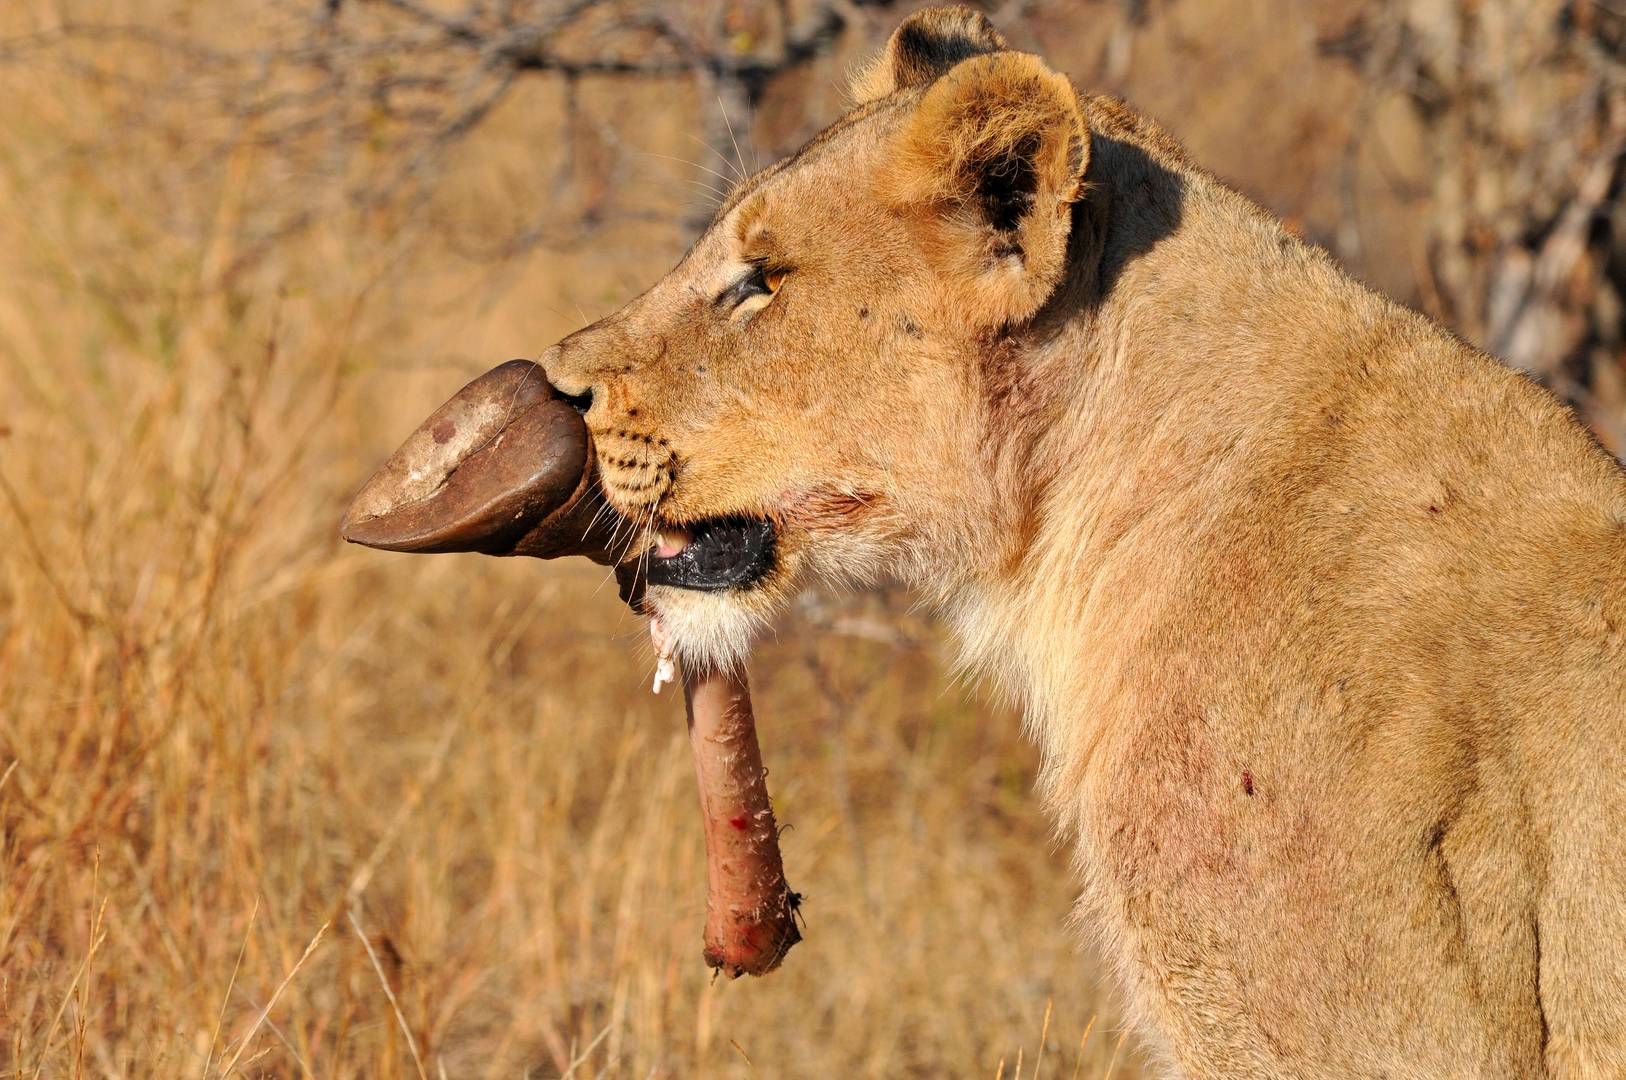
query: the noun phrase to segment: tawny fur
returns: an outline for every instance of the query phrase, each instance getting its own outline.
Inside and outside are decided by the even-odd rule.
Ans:
[[[592,426],[609,499],[629,518],[667,526],[727,514],[767,515],[780,526],[776,570],[756,589],[716,596],[656,588],[650,598],[688,657],[739,663],[754,633],[808,578],[909,580],[947,614],[970,666],[1019,700],[1044,751],[1043,798],[1076,846],[1081,924],[1097,935],[1154,1050],[1187,1077],[1626,1076],[1626,477],[1553,396],[1420,316],[1369,292],[1255,206],[1192,165],[1168,135],[1115,100],[1080,96],[1037,58],[1008,51],[980,14],[957,9],[913,16],[857,88],[858,107],[799,153],[743,183],[681,264],[646,295],[547,354],[549,377],[571,392],[593,390]],[[737,304],[719,299],[756,264],[785,274],[775,293]]]

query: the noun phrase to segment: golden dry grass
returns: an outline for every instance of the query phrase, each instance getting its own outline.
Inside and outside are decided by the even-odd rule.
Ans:
[[[1072,889],[1029,791],[1036,760],[1011,715],[978,705],[943,677],[930,627],[883,596],[800,610],[761,651],[753,673],[792,883],[806,893],[807,939],[769,979],[714,982],[699,957],[704,891],[701,839],[678,699],[650,697],[642,632],[592,567],[465,558],[416,559],[342,547],[334,530],[347,496],[404,433],[466,378],[511,355],[531,355],[577,322],[555,310],[580,301],[603,310],[673,259],[682,226],[654,232],[640,261],[537,256],[500,266],[458,260],[437,242],[339,213],[232,274],[241,229],[277,162],[245,150],[210,162],[129,131],[132,90],[41,62],[0,70],[9,117],[0,157],[0,374],[0,1076],[749,1076],[1102,1075],[1112,1071],[1120,1034],[1066,925]],[[502,188],[544,160],[517,111],[469,146],[438,210],[474,230],[503,231]]]

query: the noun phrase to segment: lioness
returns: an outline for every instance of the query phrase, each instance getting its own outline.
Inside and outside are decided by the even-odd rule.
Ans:
[[[1019,700],[1044,753],[1042,796],[1076,846],[1083,924],[1095,928],[1155,1053],[1189,1077],[1626,1075],[1626,475],[1552,395],[1416,314],[1371,293],[1263,211],[1192,164],[1170,136],[1114,99],[1082,95],[1037,57],[1011,51],[980,13],[951,7],[909,17],[855,87],[855,108],[798,152],[740,184],[681,263],[646,294],[546,353],[548,377],[585,407],[608,500],[629,520],[654,523],[647,603],[685,659],[743,662],[754,633],[808,579],[904,578],[942,609],[970,665]]]

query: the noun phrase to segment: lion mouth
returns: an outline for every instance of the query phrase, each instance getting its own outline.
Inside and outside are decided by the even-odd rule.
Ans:
[[[751,588],[765,577],[773,565],[776,534],[772,523],[763,519],[739,518],[718,518],[695,523],[683,528],[668,528],[661,531],[651,552],[645,576],[647,584],[711,592]]]

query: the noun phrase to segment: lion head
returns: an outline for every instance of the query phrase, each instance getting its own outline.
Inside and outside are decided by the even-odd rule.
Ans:
[[[1023,333],[1062,281],[1089,149],[1088,128],[1072,84],[1036,57],[1011,50],[982,15],[963,7],[920,12],[899,26],[878,61],[855,81],[853,109],[797,152],[740,183],[680,263],[640,298],[552,347],[542,361],[551,383],[579,401],[595,443],[603,492],[619,515],[645,530],[635,552],[646,577],[645,607],[660,616],[684,659],[735,664],[768,614],[811,577],[858,584],[884,576],[944,585],[986,562],[999,511],[1001,423],[1022,405],[1016,363]]]

